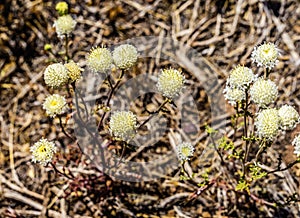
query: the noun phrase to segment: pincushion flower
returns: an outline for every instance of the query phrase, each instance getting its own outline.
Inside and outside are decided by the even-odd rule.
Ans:
[[[70,61],[70,62],[63,65],[67,68],[68,72],[68,76],[70,80],[71,83],[76,81],[80,79],[81,75],[81,72],[84,70],[78,66],[79,65],[74,62],[75,61]]]
[[[253,101],[256,104],[260,107],[265,107],[271,103],[277,98],[278,94],[278,89],[275,83],[272,81],[268,79],[269,80],[264,80],[263,78],[259,78],[253,85],[250,89],[250,94]]]
[[[232,88],[227,85],[223,91],[225,99],[228,100],[228,103],[234,106],[237,103],[241,102],[241,101],[246,99],[246,96],[245,91],[238,88]]]
[[[231,70],[230,74],[227,80],[227,85],[231,86],[233,88],[237,88],[244,89],[248,87],[252,82],[256,80],[256,76],[254,75],[252,70],[250,68],[239,65],[232,70]]]
[[[264,138],[268,140],[273,140],[276,136],[278,133],[280,125],[280,118],[277,110],[275,109],[265,109],[258,113],[258,114],[255,120],[255,125],[257,130],[257,134],[260,138]]]
[[[292,144],[294,147],[294,155],[295,153],[297,157],[300,157],[300,133],[299,135],[295,137],[292,143]]]
[[[295,129],[296,124],[298,124],[300,119],[299,113],[291,106],[289,105],[283,105],[278,111],[281,122],[280,123],[280,127],[284,130],[292,130],[294,127]]]
[[[112,115],[110,119],[109,126],[111,135],[117,138],[118,139],[125,141],[129,140],[135,135],[135,131],[137,126],[137,120],[136,115],[135,115],[130,111],[117,111],[112,114]]]
[[[181,72],[181,71],[171,68],[167,69],[161,70],[160,74],[158,77],[158,81],[156,85],[158,89],[159,92],[163,94],[162,95],[170,99],[174,98],[175,96],[179,94],[179,93],[182,89],[184,85],[185,79],[184,75]]]
[[[183,143],[178,144],[176,148],[176,152],[179,159],[179,160],[183,162],[190,159],[191,155],[192,157],[194,153],[194,148],[191,143],[187,142],[183,142]]]
[[[71,15],[65,15],[58,17],[58,19],[54,22],[54,26],[56,30],[58,37],[62,38],[71,34],[75,27],[77,22],[73,19]]]
[[[56,147],[54,143],[52,142],[50,142],[46,139],[42,138],[32,146],[30,147],[30,151],[32,154],[32,160],[35,164],[37,162],[43,165],[45,165],[50,162],[51,162],[52,159],[54,154],[56,153]]]
[[[50,65],[45,69],[44,75],[44,79],[46,84],[51,87],[56,88],[60,87],[68,82],[69,77],[68,76],[68,71],[66,67],[63,64],[59,63],[55,63]]]
[[[96,48],[92,48],[87,58],[87,64],[92,71],[95,72],[99,72],[103,73],[111,69],[113,59],[112,61],[112,58],[111,53],[107,48],[101,47],[94,47]]]
[[[277,46],[273,43],[267,42],[269,43],[264,42],[264,44],[254,47],[254,49],[251,55],[251,59],[253,63],[256,63],[258,67],[263,67],[271,69],[278,63],[278,60],[277,59],[279,55],[279,52]]]
[[[66,110],[67,107],[66,100],[64,97],[58,94],[55,94],[48,96],[45,100],[43,104],[43,109],[46,110],[46,114],[51,117],[55,117],[57,115],[63,114]]]
[[[115,65],[120,69],[127,69],[133,66],[137,62],[138,56],[137,48],[132,45],[128,44],[123,44],[125,45],[121,45],[115,48],[113,52],[113,60]]]

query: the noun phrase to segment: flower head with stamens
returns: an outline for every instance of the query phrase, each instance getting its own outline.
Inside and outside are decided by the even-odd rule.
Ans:
[[[235,104],[240,102],[246,99],[246,96],[245,91],[238,88],[232,88],[227,85],[226,86],[223,92],[224,94],[225,99],[228,100],[228,103],[234,106]]]
[[[300,134],[297,136],[296,136],[292,142],[292,144],[294,147],[294,154],[296,154],[296,155],[299,159],[300,155]]]
[[[272,140],[275,138],[278,133],[280,124],[280,118],[277,110],[275,109],[265,109],[258,113],[256,118],[255,121],[255,125],[257,130],[257,134],[260,138],[264,138],[271,141]]]
[[[174,98],[174,97],[180,93],[183,88],[185,80],[185,78],[181,71],[171,68],[162,70],[159,76],[158,77],[157,87],[159,92],[164,96],[170,99]]]
[[[239,88],[244,90],[246,88],[254,81],[256,80],[256,76],[254,75],[252,70],[250,68],[238,65],[232,70],[231,71],[229,76],[227,80],[227,85],[228,85],[233,88]]]
[[[94,72],[97,72],[104,73],[109,70],[110,70],[112,66],[112,62],[113,62],[111,53],[107,48],[103,47],[94,47],[96,48],[92,48],[87,58],[87,64],[90,69]]]
[[[110,119],[109,126],[110,131],[111,135],[123,141],[125,141],[129,140],[135,135],[135,131],[137,126],[137,120],[136,115],[135,115],[130,111],[117,111],[112,114],[112,115]]]
[[[250,95],[254,103],[258,105],[260,107],[265,107],[270,104],[274,102],[278,95],[278,89],[276,84],[272,81],[268,79],[269,80],[264,80],[263,78],[259,78],[253,85],[250,89]]]
[[[49,86],[53,88],[56,88],[60,87],[68,82],[69,77],[68,76],[68,71],[66,67],[63,64],[59,63],[55,63],[50,65],[45,69],[44,76],[45,83]]]
[[[65,15],[58,17],[58,18],[54,23],[54,27],[56,28],[56,32],[58,36],[58,37],[62,38],[66,36],[70,36],[75,27],[77,22],[73,19],[71,15]]]
[[[52,142],[50,142],[46,139],[42,138],[32,146],[30,147],[30,151],[32,154],[32,160],[35,164],[37,162],[43,165],[45,165],[50,162],[52,161],[53,156],[56,152],[56,147],[54,143]]]
[[[291,106],[289,105],[283,105],[278,111],[280,119],[280,127],[284,130],[291,130],[299,123],[300,119],[299,113]]]
[[[279,55],[279,52],[277,46],[273,43],[268,42],[268,43],[265,42],[264,44],[254,47],[254,49],[251,55],[251,59],[253,63],[256,63],[258,67],[263,67],[271,69],[278,63],[278,60],[277,59]]]
[[[45,99],[45,100],[43,104],[43,109],[46,110],[47,115],[54,118],[57,115],[63,114],[66,110],[67,107],[66,100],[64,97],[58,94],[54,94],[49,96]]]
[[[191,143],[187,142],[183,142],[183,143],[178,144],[176,148],[176,152],[179,159],[179,160],[183,162],[190,159],[191,155],[192,157],[194,153],[194,148]]]
[[[80,66],[73,61],[71,61],[63,65],[66,67],[68,71],[68,75],[71,83],[76,81],[80,79],[81,75],[81,73],[83,70],[83,69],[79,67]]]
[[[138,57],[138,53],[136,47],[132,45],[128,44],[123,44],[125,45],[121,45],[115,48],[113,52],[113,60],[115,65],[120,69],[127,69],[133,66],[137,61]]]

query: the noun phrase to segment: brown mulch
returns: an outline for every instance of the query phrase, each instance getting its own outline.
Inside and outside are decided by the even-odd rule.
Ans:
[[[192,88],[199,115],[199,131],[192,136],[196,144],[196,151],[187,168],[196,174],[196,181],[203,182],[202,176],[207,171],[211,186],[201,192],[193,182],[179,180],[179,168],[174,169],[162,178],[147,182],[129,182],[117,180],[101,173],[88,157],[79,154],[78,147],[63,135],[57,121],[46,117],[41,105],[47,95],[51,92],[44,84],[43,73],[46,66],[55,58],[44,51],[44,45],[51,42],[55,53],[59,53],[62,42],[56,35],[53,23],[57,15],[54,9],[56,2],[37,0],[2,0],[0,6],[0,79],[0,217],[154,217],[299,217],[299,166],[295,165],[292,169],[272,175],[253,183],[251,195],[235,192],[226,183],[228,178],[216,153],[203,152],[210,143],[203,126],[212,122],[209,104],[214,99],[209,99],[205,91],[205,85],[198,81],[189,70],[183,69]],[[81,1],[69,0],[69,5],[77,23],[70,46],[70,50],[75,60],[84,68],[86,53],[94,46],[103,44],[109,47],[130,38],[144,36],[169,37],[195,49],[201,56],[201,61],[217,76],[219,84],[223,85],[231,68],[239,64],[251,66],[250,55],[255,45],[266,41],[275,42],[280,50],[281,56],[271,78],[279,85],[280,97],[276,105],[291,104],[300,109],[300,92],[298,88],[300,81],[300,9],[298,0],[269,1],[199,0],[178,1],[172,0],[121,0],[111,1],[91,0]],[[72,181],[55,174],[51,167],[44,167],[31,162],[29,147],[42,137],[57,141],[60,150],[55,158],[61,170],[65,169],[71,171],[77,177]],[[141,152],[127,154],[126,158],[132,158],[138,161],[148,161],[154,155],[166,154],[172,145],[172,140],[180,139],[181,128],[177,126],[178,118],[174,111],[175,107],[169,106],[165,117],[169,119],[169,126],[176,130],[168,132],[155,146],[145,146]],[[285,164],[295,160],[291,143],[292,137],[299,132],[299,128],[279,137],[263,159],[265,169],[275,168],[280,154]],[[139,59],[139,64],[127,80],[148,71],[157,73],[161,67],[172,66],[171,62],[154,59]],[[149,100],[150,96],[143,96],[133,103],[132,110],[142,115],[144,104],[152,111],[162,99],[154,95],[154,100]],[[229,118],[233,110],[228,106],[224,119]],[[224,129],[223,134],[230,136],[231,132]],[[234,176],[233,163],[229,163]],[[68,130],[73,131],[71,125]]]

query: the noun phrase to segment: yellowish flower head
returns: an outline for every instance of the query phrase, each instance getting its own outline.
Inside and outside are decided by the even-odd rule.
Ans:
[[[163,94],[162,95],[170,99],[174,98],[174,97],[180,93],[184,85],[185,79],[185,78],[181,71],[171,68],[167,69],[165,69],[161,71],[160,75],[158,77],[157,87],[159,92]]]
[[[95,47],[97,48],[92,48],[87,58],[87,64],[92,71],[95,72],[99,72],[103,73],[111,69],[113,59],[112,61],[112,58],[111,53],[107,48],[101,47]]]
[[[79,67],[80,66],[73,61],[71,61],[63,65],[66,67],[68,71],[68,75],[71,83],[76,81],[80,79],[81,75],[81,73],[83,70],[83,69]]]
[[[135,131],[137,126],[137,120],[136,115],[135,115],[130,111],[117,111],[112,114],[109,124],[110,130],[111,135],[117,138],[118,139],[125,141],[129,140],[135,135]]]
[[[272,81],[268,79],[269,80],[264,80],[263,78],[259,78],[253,85],[250,89],[250,95],[252,99],[252,101],[260,107],[265,107],[270,104],[274,102],[278,95],[278,89],[276,84]]]
[[[32,154],[32,160],[35,164],[37,162],[43,165],[45,165],[50,162],[52,161],[53,156],[56,152],[56,147],[54,143],[52,142],[50,142],[46,139],[42,138],[32,146],[30,147],[30,151]]]
[[[57,10],[60,16],[64,15],[68,13],[68,4],[65,2],[58,2],[56,5],[55,9]]]
[[[113,60],[115,65],[120,69],[127,69],[133,66],[137,62],[138,56],[137,48],[132,45],[128,44],[123,44],[125,45],[121,45],[115,48],[113,52]]]
[[[273,43],[268,42],[268,43],[265,42],[264,44],[255,47],[251,55],[251,59],[253,63],[256,63],[258,67],[263,67],[271,69],[278,63],[278,60],[277,59],[279,55],[279,52],[277,46]]]
[[[58,18],[54,23],[54,27],[56,28],[56,32],[58,36],[58,37],[62,38],[66,36],[70,36],[75,27],[77,22],[73,19],[71,15],[65,15],[58,17]]]
[[[238,88],[243,89],[247,88],[250,84],[256,80],[256,76],[254,75],[252,70],[250,68],[239,65],[232,70],[231,70],[230,74],[227,80],[227,85],[231,86],[233,88]]]
[[[66,67],[63,64],[59,63],[55,63],[50,65],[45,69],[44,76],[45,84],[53,88],[57,88],[60,87],[68,82],[69,77],[68,76],[68,71]]]
[[[43,104],[43,109],[46,110],[46,114],[51,117],[55,117],[57,115],[63,114],[66,110],[67,108],[66,99],[62,96],[58,94],[55,94],[48,96],[45,100]]]
[[[44,50],[47,51],[51,50],[52,48],[51,44],[45,44],[44,46]]]
[[[191,155],[192,157],[194,153],[194,148],[191,143],[187,142],[184,142],[177,145],[176,150],[177,155],[180,160],[181,161],[183,162],[190,159]]]
[[[281,122],[280,123],[280,127],[284,130],[291,130],[299,123],[300,119],[299,113],[291,106],[289,105],[283,105],[278,111]]]
[[[246,98],[245,91],[238,88],[232,88],[227,85],[224,90],[223,92],[224,94],[225,99],[228,100],[228,103],[234,106],[235,104],[236,106],[236,103],[240,102]]]
[[[300,157],[300,133],[299,135],[295,137],[292,143],[292,144],[294,147],[294,155],[295,153],[297,157]]]
[[[255,125],[257,130],[257,134],[260,138],[264,138],[268,140],[273,140],[277,135],[279,130],[280,124],[280,118],[277,110],[275,109],[265,109],[258,113],[258,114],[255,120]]]

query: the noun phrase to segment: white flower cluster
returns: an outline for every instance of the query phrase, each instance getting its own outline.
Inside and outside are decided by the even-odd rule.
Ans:
[[[280,118],[277,109],[265,109],[258,113],[256,118],[255,121],[255,125],[257,130],[257,134],[260,138],[264,138],[271,141],[277,136],[279,130],[280,124]]]
[[[224,94],[225,99],[228,100],[228,103],[234,106],[238,102],[242,102],[240,101],[245,100],[246,96],[245,91],[238,88],[232,88],[228,86],[226,86],[223,92]]]
[[[117,138],[118,139],[125,141],[129,140],[134,136],[136,127],[137,127],[137,118],[135,114],[134,114],[130,111],[117,111],[112,114],[112,115],[110,119],[109,126],[111,135]]]
[[[125,69],[125,70],[132,67],[137,62],[138,56],[137,48],[132,45],[128,44],[124,44],[119,46],[114,49],[112,57],[113,57],[114,64],[120,69]]]
[[[283,105],[278,111],[280,119],[280,125],[281,129],[286,130],[290,130],[294,129],[299,122],[300,121],[300,117],[299,114],[292,106],[288,105]]]
[[[258,67],[263,67],[271,69],[278,63],[278,60],[277,59],[279,55],[279,52],[277,46],[273,43],[266,43],[265,41],[265,43],[259,46],[255,47],[251,55],[252,62],[257,64]]]
[[[159,77],[158,75],[157,87],[159,92],[164,96],[170,99],[174,98],[175,96],[179,94],[179,93],[183,88],[185,80],[185,78],[181,71],[171,68],[167,69],[161,70]]]
[[[226,86],[223,91],[226,100],[232,105],[234,105],[246,99],[246,92],[250,85],[256,80],[257,76],[253,74],[252,70],[250,68],[238,65],[234,69],[230,71],[230,74],[226,82]]]
[[[52,159],[54,154],[56,153],[56,147],[54,143],[52,142],[50,142],[46,139],[43,138],[30,147],[30,151],[32,154],[32,160],[34,163],[38,162],[43,165],[45,165],[50,162],[51,162]]]
[[[77,22],[72,18],[72,16],[67,14],[67,15],[60,16],[54,23],[54,27],[56,28],[56,32],[58,36],[58,37],[62,38],[66,36],[69,36],[74,29],[76,25]]]
[[[254,75],[252,70],[250,68],[239,65],[232,70],[231,70],[230,74],[227,80],[227,86],[229,86],[232,88],[238,88],[242,90],[245,90],[252,82],[256,80],[256,76]]]
[[[47,85],[53,88],[57,88],[60,87],[68,82],[69,77],[67,68],[62,64],[60,63],[55,63],[50,65],[46,68],[46,69],[44,73],[44,78],[46,85]]]
[[[270,104],[274,102],[278,95],[278,89],[275,83],[272,81],[268,79],[269,80],[264,80],[263,78],[259,78],[253,85],[250,90],[250,95],[252,99],[252,101],[260,107],[265,107]]]
[[[112,63],[113,62],[111,53],[107,48],[103,47],[94,47],[96,48],[92,48],[87,58],[87,64],[90,69],[94,72],[98,72],[103,73],[111,69]]]
[[[192,144],[188,142],[184,142],[177,145],[176,149],[177,155],[180,161],[182,161],[182,162],[190,159],[191,155],[192,157],[194,153],[194,148]]]
[[[44,78],[46,85],[47,85],[53,88],[58,88],[66,84],[70,81],[71,82],[76,82],[81,76],[81,72],[84,70],[78,66],[75,62],[71,60],[71,61],[65,64],[59,63],[50,64],[45,70],[44,73]]]
[[[45,100],[43,104],[43,109],[46,110],[47,115],[54,118],[57,115],[63,114],[66,110],[67,107],[66,100],[64,97],[58,94],[54,94],[49,96],[45,99]]]

